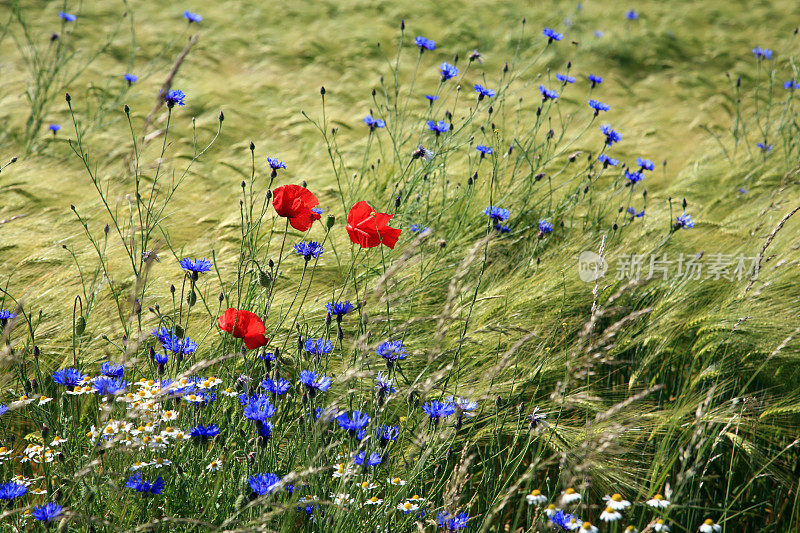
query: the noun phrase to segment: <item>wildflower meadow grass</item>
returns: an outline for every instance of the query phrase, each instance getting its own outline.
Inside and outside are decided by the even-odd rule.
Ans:
[[[0,461],[0,527],[4,531],[476,531],[679,532],[800,531],[800,286],[798,279],[800,162],[798,6],[791,2],[545,2],[297,2],[22,2],[0,2]]]

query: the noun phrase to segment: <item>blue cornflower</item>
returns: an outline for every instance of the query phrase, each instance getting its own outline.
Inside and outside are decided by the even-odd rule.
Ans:
[[[322,374],[318,376],[316,372],[308,370],[302,370],[299,377],[299,381],[307,387],[309,393],[313,395],[319,392],[324,392],[328,390],[332,383],[332,379]]]
[[[68,13],[61,11],[59,11],[59,17],[63,20],[67,22],[73,22],[77,19],[76,15]]]
[[[589,107],[595,110],[595,115],[599,114],[600,111],[605,111],[603,112],[609,111],[610,107],[609,105],[594,99],[590,99],[588,103]]]
[[[351,312],[355,307],[355,306],[348,301],[344,302],[336,302],[332,301],[326,303],[326,308],[328,313],[334,316],[339,320],[345,315]]]
[[[66,387],[70,390],[76,386],[84,382],[87,376],[75,368],[64,368],[53,373],[53,378],[55,382]]]
[[[600,154],[597,158],[599,162],[603,163],[604,168],[605,167],[609,166],[613,166],[615,167],[619,164],[619,160],[612,158],[605,154]]]
[[[138,81],[138,76],[131,74],[128,73],[124,75],[125,82],[126,81],[129,85]]]
[[[599,76],[593,74],[589,74],[591,75],[588,75],[588,79],[591,83],[593,88],[597,85],[601,84],[603,82],[603,78]]]
[[[458,68],[444,61],[439,67],[441,73],[442,81],[446,81],[457,76],[460,72]]]
[[[509,233],[510,231],[510,226],[498,223],[493,226],[494,230],[500,233]]]
[[[200,424],[190,430],[190,436],[203,441],[206,441],[211,438],[217,436],[220,432],[219,427],[213,424],[209,424],[207,427],[202,424]]]
[[[594,35],[596,38],[600,38],[604,35],[602,31],[596,30],[594,31]]]
[[[748,192],[748,190],[744,188],[740,188],[739,187],[738,192],[742,194],[747,194]]]
[[[510,216],[510,210],[503,208],[495,206],[489,206],[484,209],[484,214],[488,216],[495,222],[500,222],[508,220]]]
[[[691,217],[691,215],[684,212],[684,213],[676,218],[676,229],[689,229],[694,228],[695,224]]]
[[[4,309],[0,309],[0,321],[6,321],[14,318],[18,315],[17,314],[9,310]]]
[[[384,447],[390,442],[396,441],[399,436],[399,427],[392,425],[382,425],[377,428],[376,432],[378,437],[380,441],[380,445]]]
[[[151,483],[144,480],[140,472],[136,472],[129,477],[125,482],[125,486],[139,493],[156,494],[161,494],[164,487],[164,482],[163,478],[159,476],[155,481]]]
[[[323,208],[317,206],[312,208],[311,211],[319,215],[322,215],[323,213]]]
[[[405,359],[408,355],[401,339],[397,341],[386,341],[379,345],[375,352],[378,355],[384,358],[387,362],[392,363]]]
[[[196,274],[210,271],[213,265],[211,261],[204,259],[192,259],[187,257],[180,260],[180,265],[183,270]]]
[[[272,432],[273,428],[272,424],[268,422],[260,423],[258,424],[259,435],[264,438],[262,439],[268,440],[272,438]]]
[[[104,362],[102,365],[102,374],[109,377],[122,378],[124,374],[124,366],[121,364],[112,364],[108,362]]]
[[[760,142],[759,142],[755,144],[762,152],[766,153],[772,150],[773,149],[773,145]]]
[[[451,517],[450,513],[444,512],[440,512],[437,516],[437,522],[440,528],[450,531],[458,531],[466,528],[469,518],[467,513],[463,512]]]
[[[415,224],[410,225],[410,231],[417,234],[421,234],[426,232],[430,230],[430,228]]]
[[[640,212],[637,212],[635,208],[631,207],[627,207],[627,213],[637,218],[643,217],[645,213],[644,209]]]
[[[576,81],[576,77],[571,76],[558,73],[556,75],[556,79],[561,82],[564,83],[573,83]]]
[[[643,180],[645,176],[640,172],[632,172],[627,169],[625,171],[625,178],[629,180],[633,184],[637,183]]]
[[[617,142],[620,142],[622,138],[622,135],[611,128],[610,124],[605,124],[601,126],[601,131],[606,137],[605,143],[610,146]]]
[[[631,9],[626,14],[626,18],[629,20],[637,20],[639,17],[638,13],[635,10]]]
[[[276,171],[280,169],[286,169],[286,164],[282,161],[281,161],[276,158],[272,157],[267,157],[267,162],[270,167],[273,171]]]
[[[156,352],[153,356],[154,361],[159,367],[159,368],[163,370],[163,368],[167,363],[169,359],[169,357],[167,353],[160,353]]]
[[[793,80],[785,81],[783,85],[784,89],[789,90],[800,89],[800,82],[797,82]]]
[[[128,387],[128,382],[119,378],[111,377],[104,375],[93,378],[92,385],[98,394],[102,396],[112,396],[124,391]]]
[[[197,348],[197,344],[191,339],[187,337],[182,339],[176,335],[172,328],[166,327],[162,327],[152,332],[152,333],[157,340],[161,343],[164,349],[175,354],[182,354],[189,355],[195,352]]]
[[[282,479],[275,474],[271,473],[258,473],[248,478],[248,482],[252,490],[255,494],[260,496],[274,492],[281,480]]]
[[[296,244],[294,246],[296,253],[303,256],[307,262],[308,261],[313,258],[318,258],[322,254],[324,250],[322,245],[314,241],[309,241],[308,243],[304,242]]]
[[[561,41],[563,38],[563,34],[555,32],[553,29],[546,27],[543,30],[543,35],[548,38],[548,44],[554,41]]]
[[[482,156],[488,155],[493,153],[493,149],[491,147],[483,145],[476,145],[476,150],[481,153]]]
[[[434,132],[437,136],[442,133],[446,133],[446,132],[450,131],[450,125],[446,122],[441,120],[437,122],[432,120],[428,120],[427,125],[428,129]]]
[[[282,378],[278,378],[275,382],[271,378],[267,378],[261,382],[261,386],[266,390],[272,394],[281,395],[285,393],[290,389],[291,385],[289,381]]]
[[[363,428],[370,422],[370,416],[366,413],[356,409],[351,415],[346,412],[341,413],[335,418],[341,428],[347,431],[354,433]]]
[[[434,101],[438,100],[438,95],[425,95],[425,98],[429,100],[431,103]]]
[[[363,122],[372,130],[376,128],[385,128],[385,123],[383,120],[374,118],[370,115],[368,115],[363,118]]]
[[[548,234],[553,231],[553,225],[545,219],[541,219],[538,224],[539,232],[540,236]]]
[[[9,407],[8,406],[4,404],[0,404],[0,416],[2,416],[9,411]]]
[[[378,396],[384,397],[389,395],[397,391],[397,389],[393,387],[393,380],[382,373],[379,373],[376,380],[376,385],[375,387],[378,392]]]
[[[311,339],[307,339],[305,343],[305,347],[306,351],[312,354],[319,356],[325,355],[331,352],[333,348],[332,342],[321,338],[316,340]]]
[[[0,500],[12,500],[25,494],[29,491],[26,486],[16,481],[12,481],[0,484]]]
[[[431,419],[438,420],[452,415],[455,411],[455,404],[449,401],[441,402],[437,400],[434,400],[427,402],[423,405],[423,410]]]
[[[477,409],[478,405],[477,401],[472,401],[467,399],[461,398],[455,398],[451,396],[449,399],[457,408],[461,413],[460,417],[463,413],[468,413]]]
[[[48,127],[49,130],[55,134],[61,129],[61,126],[58,124],[50,124]]]
[[[276,408],[272,405],[268,396],[264,394],[258,394],[249,397],[244,405],[243,411],[245,418],[258,422],[264,422],[276,413]]]
[[[199,15],[186,10],[183,15],[188,21],[190,24],[193,23],[198,23],[202,21],[202,16]]]
[[[636,161],[637,164],[640,168],[640,170],[646,170],[653,171],[654,169],[654,165],[653,161],[645,158],[638,157]]]
[[[553,524],[561,529],[561,531],[571,531],[575,528],[572,526],[579,520],[576,516],[572,514],[566,513],[562,510],[557,510],[550,518],[550,520]]]
[[[55,520],[61,516],[63,512],[63,507],[54,502],[51,502],[44,505],[33,508],[32,515],[36,520],[47,523]]]
[[[361,452],[353,456],[353,462],[358,465],[362,465],[366,468],[368,466],[376,466],[381,464],[382,460],[381,456],[374,452],[367,457],[365,452]]]
[[[769,49],[759,47],[755,47],[752,51],[756,58],[760,59],[771,60],[772,58],[773,51]]]
[[[539,88],[540,93],[541,93],[544,101],[549,99],[554,100],[558,98],[558,92],[554,90],[547,89],[544,85],[540,85]]]
[[[485,97],[490,98],[496,96],[496,91],[488,89],[476,83],[474,86],[475,91],[479,94],[479,101]]]
[[[168,108],[172,108],[176,105],[181,106],[185,106],[185,102],[186,94],[179,90],[171,90],[164,96],[164,100]]]
[[[435,41],[426,38],[418,35],[415,39],[415,43],[420,49],[421,54],[425,50],[431,51],[435,49],[436,45]]]

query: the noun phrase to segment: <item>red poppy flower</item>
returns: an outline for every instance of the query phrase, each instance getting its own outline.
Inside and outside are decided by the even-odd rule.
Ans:
[[[365,201],[360,201],[353,206],[348,215],[346,228],[352,242],[359,245],[363,248],[370,248],[383,244],[393,249],[402,230],[390,227],[387,225],[393,216],[385,213],[378,213]]]
[[[218,322],[219,328],[231,334],[237,338],[242,338],[247,348],[252,350],[268,344],[269,339],[265,337],[265,326],[263,322],[256,314],[246,310],[238,310],[234,308],[229,308],[219,317]]]
[[[274,190],[273,205],[279,216],[288,218],[291,226],[300,231],[307,231],[312,225],[314,221],[320,219],[320,215],[312,210],[319,202],[315,195],[305,188],[297,185],[290,184],[279,187]]]

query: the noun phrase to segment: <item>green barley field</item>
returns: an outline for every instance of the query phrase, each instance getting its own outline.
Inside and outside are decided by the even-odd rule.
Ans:
[[[1,531],[620,532],[800,532],[800,71],[800,6],[795,2],[450,1],[201,2],[0,0],[0,527]]]

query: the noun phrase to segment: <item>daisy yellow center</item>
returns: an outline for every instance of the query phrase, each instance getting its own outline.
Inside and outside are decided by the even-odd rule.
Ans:
[[[706,519],[704,522],[705,525],[709,525],[709,526],[714,524],[713,520],[709,518],[710,519]]]
[[[571,495],[576,493],[576,491],[572,488],[567,488],[565,492],[566,494]]]
[[[532,497],[533,496],[539,496],[541,495],[541,491],[537,489],[536,489],[531,492]]]
[[[400,483],[401,482],[400,478],[396,477],[392,479],[392,482],[396,484]]]
[[[411,502],[407,502],[405,503],[404,504],[404,508],[408,509],[412,507],[412,503]]]
[[[582,527],[584,529],[590,529],[592,526],[590,522],[586,521],[587,522],[583,522]]]
[[[555,510],[556,508],[554,504],[550,504],[548,507],[549,510]]]
[[[610,514],[613,513],[614,513],[614,509],[613,509],[610,507],[606,507],[605,512]]]
[[[419,497],[421,496],[414,494],[411,499],[413,500],[417,500],[421,498]]]
[[[375,502],[379,501],[378,500],[378,498],[374,496],[371,499],[370,497],[370,501]]]
[[[658,500],[663,500],[663,496],[659,494],[656,494],[653,499]]]
[[[616,502],[621,502],[623,498],[622,497],[620,494],[614,494],[611,499]]]

